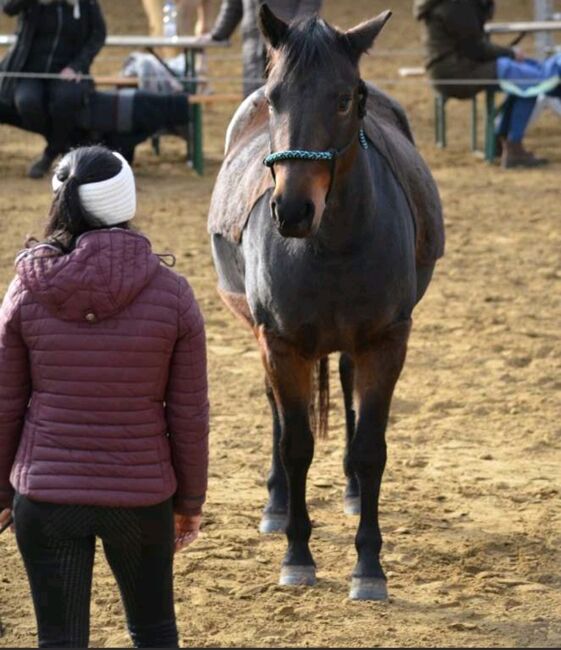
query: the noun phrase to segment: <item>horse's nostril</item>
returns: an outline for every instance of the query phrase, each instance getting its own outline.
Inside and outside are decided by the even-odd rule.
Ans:
[[[303,214],[303,219],[307,219],[309,220],[313,219],[313,218],[315,214],[315,206],[313,202],[311,201],[307,201],[304,206],[302,214]]]

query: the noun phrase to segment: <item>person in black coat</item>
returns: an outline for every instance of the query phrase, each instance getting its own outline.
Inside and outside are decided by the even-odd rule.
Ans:
[[[219,14],[209,36],[214,40],[219,41],[228,40],[241,22],[243,44],[244,90],[245,97],[263,85],[266,65],[266,46],[258,27],[257,19],[260,7],[266,0],[222,0]],[[280,18],[287,22],[317,13],[321,10],[323,0],[267,0],[270,9]]]
[[[90,81],[82,80],[82,76],[89,75],[91,63],[105,43],[106,29],[104,18],[97,0],[0,0],[4,13],[18,18],[17,42],[0,65],[3,71],[21,74],[21,77],[13,76],[0,77],[0,101],[16,108],[26,129],[46,134],[47,145],[43,153],[31,166],[28,173],[31,178],[41,178],[49,171],[54,160],[68,149],[72,132],[76,126],[76,115],[86,102],[93,85]],[[58,75],[58,78],[42,78],[36,75]]]

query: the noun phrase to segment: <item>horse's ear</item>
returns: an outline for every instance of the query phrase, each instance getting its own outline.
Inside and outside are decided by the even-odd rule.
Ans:
[[[352,53],[357,59],[371,48],[375,40],[385,25],[392,15],[392,12],[388,10],[382,13],[375,18],[364,22],[353,28],[345,32],[346,41],[350,46]]]
[[[274,48],[278,48],[284,42],[290,26],[275,15],[266,3],[261,5],[258,18],[259,27],[263,35],[269,44]]]

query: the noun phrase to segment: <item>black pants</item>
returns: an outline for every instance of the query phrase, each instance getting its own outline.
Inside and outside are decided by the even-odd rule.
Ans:
[[[46,153],[53,158],[67,151],[71,143],[71,136],[77,125],[77,116],[84,103],[90,87],[85,83],[70,81],[47,81],[35,79],[24,79],[17,84],[14,97],[16,108],[21,117],[24,129],[47,134],[47,144]]]
[[[17,541],[29,578],[38,626],[39,647],[87,647],[89,638],[89,615],[96,537],[102,540],[106,557],[118,583],[126,613],[129,631],[135,647],[179,647],[174,611],[173,586],[174,525],[171,500],[155,506],[139,508],[109,508],[90,506],[64,506],[32,501],[21,495],[16,495],[13,509]]]

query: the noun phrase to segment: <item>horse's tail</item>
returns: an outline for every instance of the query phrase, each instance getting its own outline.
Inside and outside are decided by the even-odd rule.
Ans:
[[[316,422],[316,433],[319,439],[327,438],[329,422],[330,392],[329,377],[329,359],[326,355],[319,362],[317,366],[317,376],[318,416]]]

